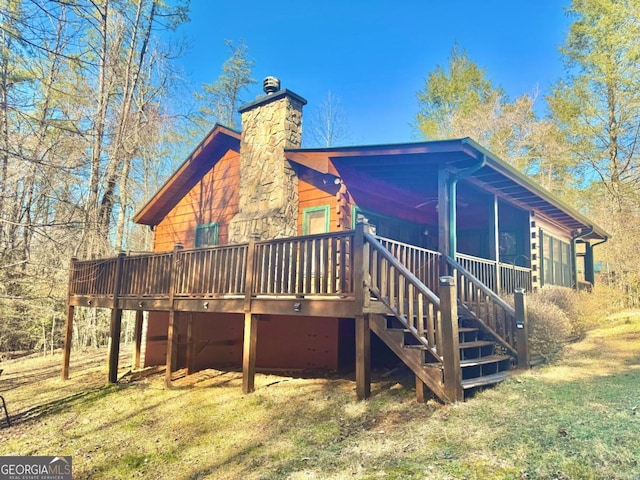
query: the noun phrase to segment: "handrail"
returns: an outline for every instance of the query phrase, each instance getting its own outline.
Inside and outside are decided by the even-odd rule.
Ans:
[[[466,277],[477,287],[484,293],[488,296],[496,303],[506,310],[515,315],[515,310],[503,300],[494,292],[481,282],[477,279],[467,270],[454,260],[448,256],[444,256],[447,263],[461,273]]]
[[[463,259],[472,261],[478,263],[490,265],[495,265],[500,262],[495,261],[497,260],[490,259],[486,259],[484,258],[458,252],[456,254],[456,260],[459,259]]]
[[[456,262],[472,275],[496,293],[501,292],[512,293],[514,288],[525,288],[525,290],[530,292],[532,288],[531,268],[525,267],[490,259],[483,258],[461,253],[456,253]]]
[[[376,237],[364,232],[364,236],[375,249],[401,273],[424,295],[433,303],[439,307],[440,301],[438,297],[430,290],[406,267],[377,241]]]
[[[459,301],[475,318],[480,324],[494,336],[496,341],[512,352],[517,355],[514,327],[516,311],[494,292],[458,263],[448,256],[444,256],[445,260],[455,271],[458,277]],[[470,283],[474,289],[467,288]]]
[[[426,286],[404,265],[378,241],[376,237],[367,232],[363,232],[364,241],[368,248],[368,267],[365,271],[368,277],[365,283],[372,295],[385,305],[413,336],[423,345],[427,348],[436,362],[442,363],[443,339],[440,333],[440,299]]]

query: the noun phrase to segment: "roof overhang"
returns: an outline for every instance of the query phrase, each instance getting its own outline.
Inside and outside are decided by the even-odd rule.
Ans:
[[[211,169],[214,164],[230,150],[240,152],[240,133],[226,127],[216,124],[206,137],[192,152],[176,171],[138,213],[134,217],[135,223],[156,226],[197,183]]]
[[[349,188],[350,181],[356,181],[364,176],[404,188],[411,193],[411,202],[416,203],[416,195],[437,192],[438,170],[445,168],[454,173],[462,172],[484,162],[483,166],[465,179],[471,183],[520,207],[543,215],[558,225],[567,229],[574,235],[590,240],[608,239],[609,234],[580,213],[557,198],[549,192],[469,138],[403,144],[345,147],[317,149],[290,149],[285,152],[289,160],[321,172],[341,176]],[[424,196],[425,202],[434,200]],[[371,189],[374,193],[381,189],[377,188]]]

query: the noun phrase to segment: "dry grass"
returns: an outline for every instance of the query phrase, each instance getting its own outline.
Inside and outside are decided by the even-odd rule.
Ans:
[[[370,401],[357,402],[351,379],[338,376],[315,378],[257,375],[257,392],[246,396],[241,393],[241,375],[237,372],[204,371],[177,381],[175,390],[164,390],[161,375],[115,386],[105,386],[105,352],[73,353],[71,381],[59,381],[59,357],[15,359],[1,364],[0,386],[15,424],[10,428],[0,428],[0,455],[73,455],[74,478],[269,479],[419,479],[640,479],[640,406],[640,314],[610,318],[605,327],[589,332],[583,341],[566,347],[554,364],[521,375],[464,403],[444,406],[432,401],[420,406],[414,402],[413,378],[404,370],[388,378],[377,377]]]

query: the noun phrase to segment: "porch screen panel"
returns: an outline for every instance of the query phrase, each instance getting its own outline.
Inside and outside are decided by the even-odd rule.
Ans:
[[[569,243],[554,237],[541,231],[540,231],[542,252],[541,251],[542,261],[543,285],[553,285],[570,287],[573,285],[571,249]]]
[[[562,267],[563,285],[568,286],[572,286],[573,282],[572,275],[572,270],[571,266],[572,262],[570,244],[562,242],[561,247],[562,254],[563,260]]]

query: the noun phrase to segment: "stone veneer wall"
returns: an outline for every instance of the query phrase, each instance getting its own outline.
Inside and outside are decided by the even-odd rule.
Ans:
[[[229,243],[245,242],[254,234],[261,239],[280,238],[297,235],[298,199],[298,177],[284,154],[284,148],[298,148],[301,144],[303,102],[294,95],[276,93],[258,101],[242,112],[242,124],[239,211],[229,225]]]

